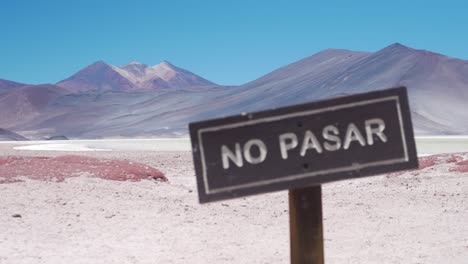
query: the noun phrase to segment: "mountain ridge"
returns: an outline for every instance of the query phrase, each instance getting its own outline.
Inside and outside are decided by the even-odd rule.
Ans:
[[[3,79],[0,79],[0,93],[8,91],[10,91],[13,89],[21,87],[26,85],[28,84],[20,83]]]

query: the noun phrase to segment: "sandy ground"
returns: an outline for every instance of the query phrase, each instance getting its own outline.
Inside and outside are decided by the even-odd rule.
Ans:
[[[0,263],[105,263],[289,263],[289,241],[287,191],[202,205],[198,204],[190,152],[153,152],[115,151],[111,152],[83,152],[78,154],[96,157],[127,159],[147,164],[163,171],[170,182],[143,181],[139,182],[123,182],[83,177],[71,178],[59,183],[30,180],[26,182],[0,185]],[[416,176],[405,174],[393,177],[379,176],[332,183],[323,186],[324,226],[326,263],[468,263],[468,173],[450,174],[427,168]],[[12,145],[1,144],[0,155],[54,156],[68,154],[64,152],[12,150]]]

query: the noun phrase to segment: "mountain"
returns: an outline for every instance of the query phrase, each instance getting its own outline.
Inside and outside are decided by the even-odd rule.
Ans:
[[[151,67],[141,63],[134,62],[118,67],[113,68],[120,73],[142,90],[151,90],[165,88],[190,88],[216,86],[217,85],[186,70],[177,67],[166,61],[161,62],[161,63]]]
[[[81,70],[69,78],[59,82],[57,85],[68,89],[75,92],[102,91],[140,91],[166,89],[194,88],[215,86],[217,85],[186,70],[177,67],[166,61],[151,67],[139,62],[133,62],[119,67],[108,64],[102,61],[99,61]]]
[[[0,128],[0,141],[25,141],[30,140],[16,133]]]
[[[0,93],[1,93],[12,90],[13,89],[23,86],[27,85],[25,84],[19,83],[2,79],[0,79]]]
[[[256,91],[247,96],[255,97],[259,94],[263,94],[267,99],[263,105],[256,104],[253,108],[264,108],[268,105],[275,107],[342,95],[358,93],[399,86],[408,86],[410,102],[418,133],[468,133],[468,114],[468,61],[448,57],[428,51],[413,49],[396,43],[374,53],[340,52],[331,52],[321,53],[287,66],[244,86],[247,90]],[[350,59],[348,64],[343,64],[343,56]],[[325,62],[315,61],[323,56],[327,58]],[[281,76],[289,77],[281,80]],[[318,68],[312,67],[319,64]],[[301,73],[306,69],[306,74]]]
[[[191,114],[185,121],[201,120],[207,118],[279,107],[334,97],[400,86],[408,86],[411,107],[415,130],[418,135],[437,134],[468,134],[468,84],[468,61],[452,58],[428,51],[410,48],[398,43],[396,43],[372,53],[330,49],[318,53],[312,56],[285,66],[253,81],[231,90],[219,97],[210,97],[205,100],[212,103],[194,106],[188,110]]]
[[[49,84],[45,84],[41,85],[33,85],[25,86],[0,94],[0,123],[5,128],[15,130],[20,130],[16,128],[23,128],[28,125],[35,122],[43,116],[44,116],[46,109],[50,103],[54,101],[59,97],[70,93],[66,90],[57,86]]]
[[[327,98],[371,91],[405,85],[408,89],[414,127],[417,135],[468,134],[468,61],[462,60],[423,50],[418,50],[396,43],[375,52],[360,52],[336,49],[329,49],[285,66],[248,83],[238,86],[219,86],[165,62],[152,67],[136,62],[117,67],[100,62],[93,64],[58,85],[74,91],[71,93],[57,85],[43,90],[21,87],[0,95],[0,122],[5,128],[16,131],[35,131],[34,137],[40,138],[56,135],[64,135],[71,138],[178,136],[187,135],[187,123],[194,121],[318,100]],[[46,95],[40,104],[32,100],[42,93]],[[39,92],[34,96],[26,96],[32,92]]]
[[[102,61],[98,61],[86,67],[70,77],[56,84],[57,86],[62,87],[74,92],[101,91],[106,91],[110,90],[119,91],[129,91],[136,88],[134,84],[115,70],[113,66]]]

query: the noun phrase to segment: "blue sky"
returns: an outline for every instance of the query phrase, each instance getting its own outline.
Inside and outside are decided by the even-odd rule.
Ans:
[[[354,50],[375,51],[395,42],[420,49],[425,49],[468,60],[468,1],[332,1],[220,1],[179,1],[175,0],[121,1],[59,1],[34,1],[12,0],[2,2],[0,9],[0,78],[27,83],[54,83],[69,76],[85,66],[99,60],[118,65],[133,61],[139,61],[151,65],[167,60],[180,67],[185,68],[219,84],[241,84],[259,77],[275,69],[328,48],[341,48]]]

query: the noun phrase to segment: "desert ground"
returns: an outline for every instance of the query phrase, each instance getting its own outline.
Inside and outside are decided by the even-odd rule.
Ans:
[[[36,180],[24,177],[22,182],[0,184],[0,263],[69,263],[289,263],[288,193],[285,191],[199,205],[191,154],[183,143],[176,148],[157,147],[153,140],[139,147],[124,147],[120,144],[100,142],[78,144],[73,154],[106,159],[123,159],[148,165],[163,172],[168,180],[117,181],[85,176],[67,178],[62,182]],[[468,264],[468,171],[451,171],[454,165],[425,163],[424,169],[416,171],[342,181],[323,185],[323,196],[325,251],[325,263],[435,263]],[[33,144],[32,150],[14,149],[23,143],[0,143],[0,157],[13,156],[38,156],[53,157],[70,154],[71,147],[60,142],[50,143],[55,150],[46,150]],[[460,159],[468,160],[468,154],[459,154]]]

